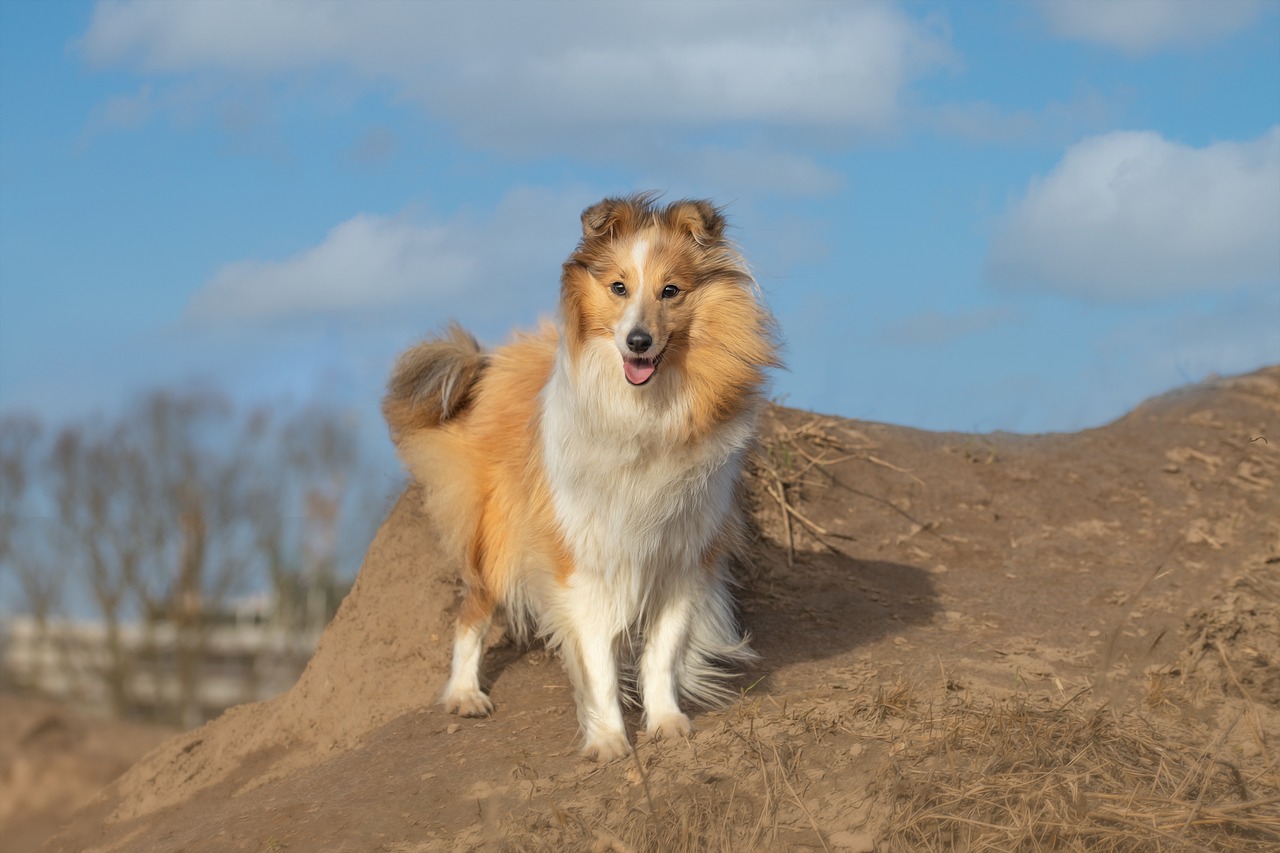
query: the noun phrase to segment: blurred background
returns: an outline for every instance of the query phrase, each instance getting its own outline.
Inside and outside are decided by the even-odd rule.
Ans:
[[[1108,422],[1147,397],[1191,381],[1280,362],[1280,4],[1267,0],[1154,0],[1003,2],[242,2],[0,2],[0,636],[4,689],[72,701],[79,710],[172,726],[193,726],[234,704],[275,694],[293,682],[353,578],[370,538],[403,484],[376,406],[394,354],[454,318],[491,344],[555,311],[559,266],[579,237],[579,211],[603,196],[648,189],[722,203],[784,332],[788,369],[775,377],[775,397],[791,406],[936,430],[1072,431]]]

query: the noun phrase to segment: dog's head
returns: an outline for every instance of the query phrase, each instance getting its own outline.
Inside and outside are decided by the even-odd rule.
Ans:
[[[652,193],[607,199],[583,211],[581,242],[564,265],[562,279],[562,309],[566,343],[574,353],[589,342],[608,338],[617,349],[619,378],[636,387],[661,382],[665,373],[683,369],[693,349],[711,337],[757,337],[768,351],[768,319],[758,302],[754,284],[740,255],[725,238],[725,220],[720,210],[705,200],[682,200],[661,207]],[[762,357],[765,364],[772,363],[771,351]]]

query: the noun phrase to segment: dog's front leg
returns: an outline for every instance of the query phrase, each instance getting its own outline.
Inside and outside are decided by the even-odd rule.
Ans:
[[[585,737],[583,755],[596,761],[605,762],[630,752],[630,744],[626,733],[619,700],[616,655],[618,631],[591,618],[588,611],[579,610],[576,620],[572,654],[575,659],[571,672],[575,682],[579,716]]]
[[[665,602],[654,616],[646,632],[645,642],[640,664],[640,684],[647,734],[657,737],[687,735],[692,728],[689,718],[679,709],[678,697],[677,661],[683,658],[688,640],[689,626],[693,608],[691,598],[682,590],[678,590]]]

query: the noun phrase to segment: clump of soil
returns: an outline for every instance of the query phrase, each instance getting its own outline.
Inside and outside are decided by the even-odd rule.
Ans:
[[[390,851],[557,850],[1265,850],[1280,844],[1275,693],[1280,521],[1280,367],[1156,397],[1108,427],[1067,435],[1022,436],[933,433],[775,408],[765,421],[751,489],[758,535],[740,567],[742,612],[763,662],[740,680],[742,699],[724,711],[696,713],[690,738],[638,744],[636,755],[600,767],[580,759],[568,679],[546,651],[497,646],[485,665],[497,711],[488,720],[458,720],[433,703],[446,672],[457,581],[411,488],[396,506],[371,548],[356,584],[299,684],[283,698],[237,709],[155,751],[99,795],[45,850],[149,851],[382,850]]]
[[[1280,553],[1267,558],[1264,564],[1251,567],[1220,593],[1205,607],[1197,609],[1190,618],[1186,632],[1192,637],[1184,655],[1185,676],[1199,678],[1213,684],[1225,695],[1235,695],[1280,713]]]

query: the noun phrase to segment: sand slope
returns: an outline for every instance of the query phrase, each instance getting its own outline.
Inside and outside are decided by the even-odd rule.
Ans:
[[[598,767],[577,758],[571,696],[560,664],[541,650],[493,649],[485,666],[497,712],[485,721],[456,720],[431,703],[446,674],[456,583],[411,487],[399,501],[371,547],[355,585],[299,683],[282,698],[237,709],[162,744],[102,793],[42,849],[53,851],[631,849],[1033,849],[1032,843],[1066,849],[1265,849],[1280,838],[1275,732],[1280,730],[1280,660],[1275,621],[1280,595],[1280,367],[1215,381],[1153,399],[1110,426],[1074,434],[1035,436],[941,434],[775,408],[764,425],[762,461],[754,486],[759,535],[741,569],[743,612],[764,662],[741,681],[745,698],[726,710],[695,715],[696,734],[687,741],[640,745],[637,757]],[[992,791],[1019,792],[1005,811],[989,813]]]

